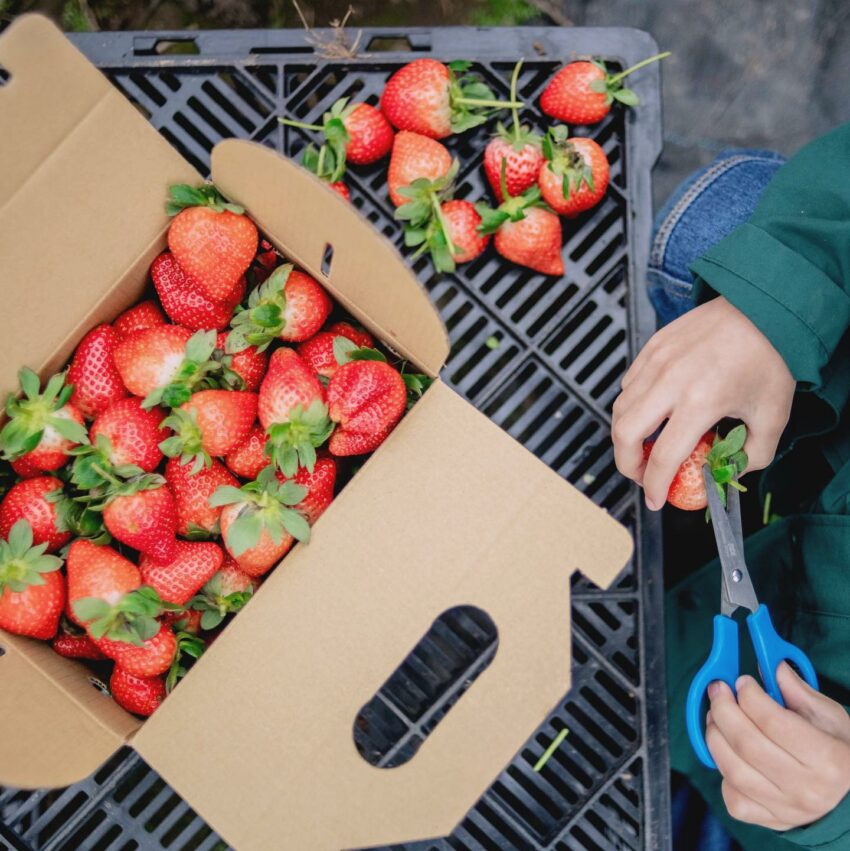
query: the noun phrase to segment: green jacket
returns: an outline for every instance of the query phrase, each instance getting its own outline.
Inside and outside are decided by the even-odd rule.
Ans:
[[[818,673],[822,691],[847,706],[850,702],[850,412],[850,190],[850,123],[811,143],[778,171],[750,221],[734,231],[692,265],[700,301],[721,293],[752,320],[780,352],[799,385],[792,415],[776,460],[762,478],[762,492],[772,491],[775,510],[784,518],[752,536],[747,543],[747,559],[760,600],[770,605],[777,630],[807,651]],[[711,638],[711,617],[719,611],[720,572],[715,561],[668,592],[666,608],[671,763],[676,770],[686,773],[747,851],[786,851],[798,847],[835,851],[850,850],[850,794],[829,815],[810,825],[779,834],[729,819],[721,799],[719,773],[703,769],[694,756],[685,731],[684,704],[689,682],[708,654]],[[741,666],[753,673],[756,665],[750,656]]]

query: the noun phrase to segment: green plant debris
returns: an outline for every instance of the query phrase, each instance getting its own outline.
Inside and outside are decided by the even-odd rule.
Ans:
[[[563,728],[534,765],[533,771],[539,773],[566,738],[569,732],[568,728]]]
[[[500,347],[501,343],[499,338],[491,335],[486,339],[485,344],[489,350],[496,350]]]

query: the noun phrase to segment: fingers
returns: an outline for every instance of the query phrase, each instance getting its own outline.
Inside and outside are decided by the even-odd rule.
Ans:
[[[789,829],[793,825],[776,818],[771,811],[735,787],[728,781],[724,779],[721,789],[723,799],[729,813],[735,820],[762,826],[773,830],[782,831]]]
[[[777,681],[788,709],[826,734],[850,742],[850,717],[842,705],[813,689],[797,675],[788,663],[782,662],[777,670]]]
[[[668,415],[669,409],[669,398],[667,389],[662,384],[656,384],[650,391],[624,411],[623,404],[615,410],[612,422],[612,434],[616,465],[622,474],[631,479],[640,483],[643,479],[644,457],[644,440],[658,428]]]

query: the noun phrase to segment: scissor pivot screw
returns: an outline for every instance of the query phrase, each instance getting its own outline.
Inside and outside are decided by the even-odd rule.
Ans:
[[[733,569],[731,576],[732,580],[736,583],[741,581],[742,577],[742,572],[738,569]]]

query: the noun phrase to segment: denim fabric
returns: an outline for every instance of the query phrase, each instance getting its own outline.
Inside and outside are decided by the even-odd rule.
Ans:
[[[678,187],[656,217],[652,245],[647,274],[649,296],[662,326],[686,312],[693,306],[691,295],[694,280],[687,266],[708,249],[750,218],[763,191],[784,161],[782,156],[773,152],[747,149],[733,149],[721,152],[709,166],[696,172]]]

